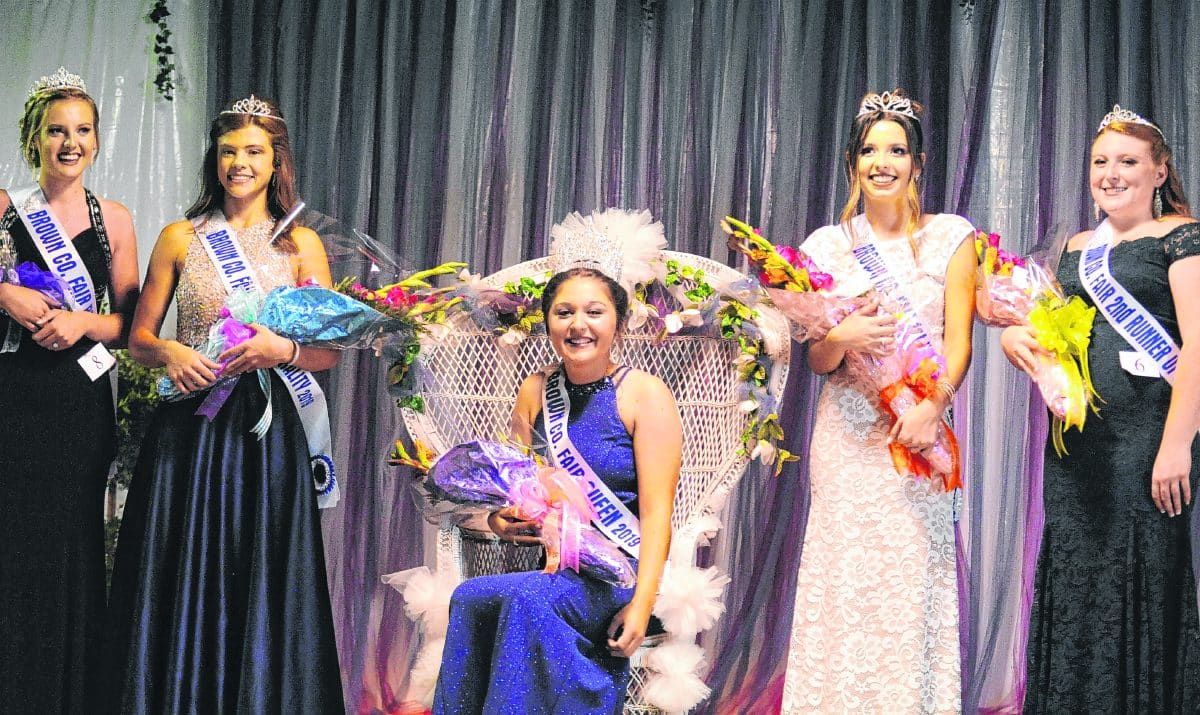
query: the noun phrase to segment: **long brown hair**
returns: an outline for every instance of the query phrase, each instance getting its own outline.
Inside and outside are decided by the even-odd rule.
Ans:
[[[201,190],[198,197],[185,213],[186,218],[192,219],[223,207],[226,192],[219,180],[217,168],[218,148],[220,137],[230,132],[250,126],[259,126],[269,137],[273,151],[273,174],[268,186],[267,196],[268,212],[276,220],[283,219],[298,200],[295,184],[295,165],[287,127],[278,106],[270,100],[262,100],[270,110],[274,117],[227,111],[218,113],[212,122],[209,134],[209,145],[204,158]],[[275,241],[285,251],[291,253],[298,250],[291,236],[292,226],[288,226]],[[226,109],[232,110],[233,102]]]
[[[41,162],[38,144],[38,138],[44,126],[46,115],[51,104],[57,100],[78,99],[86,101],[91,107],[93,114],[93,133],[96,143],[96,155],[99,151],[100,141],[100,117],[95,100],[83,90],[75,87],[63,87],[33,93],[26,101],[23,114],[19,121],[20,141],[22,157],[29,166],[36,171],[40,169]]]
[[[1132,122],[1114,121],[1105,126],[1096,136],[1092,145],[1107,130],[1146,141],[1151,146],[1151,159],[1157,164],[1166,164],[1167,176],[1161,188],[1164,215],[1174,214],[1185,217],[1191,217],[1190,208],[1178,173],[1173,163],[1173,153],[1160,132],[1154,127]]]
[[[913,170],[906,193],[906,202],[910,212],[907,230],[911,242],[921,215],[921,209],[916,177],[923,169],[923,134],[920,121],[904,114],[881,110],[876,110],[856,117],[852,123],[844,160],[844,165],[849,186],[849,196],[838,221],[845,224],[860,211],[861,193],[857,169],[858,156],[872,127],[881,121],[891,121],[901,126],[905,134],[913,164]],[[913,111],[919,118],[923,111],[923,106],[910,99]],[[891,92],[891,96],[907,98],[907,92],[902,88],[897,88]]]

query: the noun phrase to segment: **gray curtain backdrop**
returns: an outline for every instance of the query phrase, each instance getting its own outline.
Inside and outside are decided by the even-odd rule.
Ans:
[[[1160,121],[1187,188],[1200,192],[1200,150],[1188,141],[1200,135],[1200,6],[1194,2],[885,1],[836,3],[775,0],[712,2],[566,2],[221,0],[210,11],[208,115],[224,102],[252,92],[279,99],[293,131],[302,194],[312,207],[359,227],[391,246],[412,266],[462,258],[483,273],[544,253],[549,227],[569,211],[611,206],[649,209],[664,222],[672,248],[731,260],[716,222],[727,213],[747,218],[778,243],[798,244],[808,232],[835,219],[846,196],[840,162],[848,126],[862,93],[902,86],[927,105],[925,209],[958,213],[1004,236],[1007,247],[1025,252],[1056,227],[1075,232],[1089,225],[1086,154],[1098,119],[1116,102]],[[955,410],[968,470],[960,517],[963,575],[964,711],[1010,708],[1020,694],[1024,631],[1022,597],[1031,556],[1036,552],[1044,413],[1025,380],[1003,361],[994,331],[978,329],[972,371]],[[407,473],[384,466],[384,454],[400,428],[373,357],[351,353],[330,376],[337,456],[344,474],[343,505],[323,517],[349,710],[396,710],[416,646],[399,595],[379,585],[380,574],[431,562],[427,532],[406,490]],[[802,462],[774,480],[752,469],[733,499],[712,559],[733,576],[726,616],[709,640],[713,694],[707,712],[769,712],[778,702],[807,506],[806,467]],[[804,452],[817,384],[798,355],[784,418],[794,450]]]

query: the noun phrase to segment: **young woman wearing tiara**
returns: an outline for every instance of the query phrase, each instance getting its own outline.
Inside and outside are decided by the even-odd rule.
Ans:
[[[0,647],[0,704],[22,712],[85,712],[95,701],[105,599],[103,496],[115,448],[115,426],[109,370],[114,363],[106,348],[123,345],[137,295],[138,271],[135,236],[129,211],[122,205],[96,196],[84,187],[83,176],[99,151],[99,113],[81,78],[62,69],[34,83],[19,124],[22,156],[36,173],[36,185],[0,192],[0,340],[0,411],[6,422],[0,433]],[[66,301],[47,296],[29,273],[12,270],[26,261],[71,286]]]
[[[1200,225],[1192,216],[1162,131],[1147,119],[1116,106],[1102,121],[1092,142],[1089,184],[1100,226],[1071,238],[1056,273],[1064,292],[1097,308],[1088,350],[1090,376],[1103,403],[1081,430],[1064,433],[1065,453],[1060,456],[1047,441],[1044,462],[1043,499],[1045,515],[1027,646],[1026,713],[1195,713],[1200,711],[1200,621],[1197,609],[1192,499],[1200,483],[1200,307]],[[1033,374],[1040,352],[1031,327],[1010,327],[1002,335],[1002,346],[1013,365]]]
[[[672,508],[682,455],[682,429],[674,397],[659,377],[614,362],[610,353],[627,320],[630,288],[642,279],[633,274],[646,269],[636,256],[656,253],[663,243],[661,224],[649,224],[649,214],[629,214],[610,208],[599,220],[574,214],[553,230],[559,267],[541,294],[546,330],[560,363],[528,376],[520,386],[511,420],[511,437],[530,446],[535,435],[547,435],[551,457],[565,455],[593,472],[600,487],[623,515],[619,521],[640,534],[635,587],[623,588],[564,567],[553,573],[529,572],[477,577],[463,582],[452,595],[448,631],[432,710],[435,715],[557,715],[621,715],[629,678],[629,661],[646,635],[669,550]],[[541,541],[538,523],[523,519],[518,511],[510,507],[493,513],[488,523],[502,540],[533,545]],[[556,401],[567,409],[555,412],[552,406]]]
[[[282,222],[297,202],[294,167],[286,125],[276,105],[252,96],[219,113],[212,123],[200,195],[183,220],[165,227],[154,249],[129,340],[133,357],[150,366],[163,367],[176,388],[189,397],[159,407],[146,435],[129,494],[118,547],[111,600],[114,709],[130,713],[191,712],[339,713],[344,710],[310,453],[306,438],[307,419],[283,377],[332,368],[337,352],[298,345],[259,326],[254,336],[211,360],[198,351],[230,291],[253,288],[262,292],[311,280],[329,286],[330,272],[321,242],[313,231]],[[211,417],[197,414],[217,376],[238,376],[227,399]],[[159,337],[163,319],[172,297],[178,298],[178,339]]]
[[[899,417],[894,426],[881,406],[878,388],[847,372],[845,357],[851,351],[884,357],[896,349],[898,319],[876,299],[852,314],[808,350],[813,372],[828,376],[820,394],[810,452],[811,504],[802,555],[783,698],[784,713],[824,712],[953,713],[960,712],[960,668],[953,495],[937,481],[898,472],[889,451],[892,442],[922,454],[934,446],[942,417],[967,369],[971,352],[975,259],[972,226],[960,216],[923,214],[917,197],[924,161],[919,105],[899,90],[866,96],[852,125],[845,157],[850,196],[839,223],[816,230],[801,246],[823,270],[833,275],[839,295],[856,296],[876,287],[887,305],[910,303],[902,319],[909,334],[922,334],[944,361],[942,376],[931,394]],[[875,279],[895,279],[890,289]]]

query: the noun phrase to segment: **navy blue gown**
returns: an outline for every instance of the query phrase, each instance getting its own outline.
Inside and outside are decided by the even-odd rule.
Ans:
[[[526,572],[471,578],[458,587],[451,598],[449,626],[433,708],[434,715],[571,713],[577,715],[621,712],[629,675],[629,660],[609,654],[606,631],[614,615],[632,599],[633,589],[620,588],[564,568],[557,573]],[[567,384],[571,407],[567,433],[596,473],[633,512],[637,515],[637,481],[632,442],[616,410],[616,388],[627,369],[623,368],[612,376],[584,385]]]
[[[268,402],[255,373],[240,375],[227,401],[212,420],[195,413],[208,392],[159,405],[147,430],[130,487],[118,543],[109,604],[108,685],[111,710],[134,715],[153,713],[345,713],[317,502],[303,424],[281,378],[274,370],[269,372],[273,418],[262,440],[252,433]],[[180,335],[197,345],[195,326],[212,318],[224,297],[210,261],[194,237],[180,280]],[[290,280],[288,258],[269,240],[273,221],[240,230],[238,238],[258,270],[260,284],[269,289]],[[194,285],[206,288],[218,300],[201,302],[185,293]]]

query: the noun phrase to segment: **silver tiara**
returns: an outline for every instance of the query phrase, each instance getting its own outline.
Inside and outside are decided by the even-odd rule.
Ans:
[[[918,119],[914,111],[912,101],[904,96],[886,91],[882,93],[874,93],[866,95],[861,102],[857,117],[877,111],[889,112],[907,116],[915,120]]]
[[[68,71],[62,66],[50,76],[43,76],[31,84],[29,94],[30,98],[37,93],[69,88],[77,89],[85,93],[87,92],[86,86],[82,77]]]
[[[232,105],[230,109],[221,111],[220,114],[240,114],[272,118],[281,121],[285,121],[282,117],[272,112],[270,105],[252,94],[248,97],[237,101]]]
[[[1159,133],[1161,137],[1165,140],[1162,130],[1158,126],[1134,112],[1123,108],[1115,104],[1110,112],[1104,116],[1099,126],[1096,131],[1097,135],[1101,132],[1113,122],[1120,122],[1137,124],[1150,127]]]

